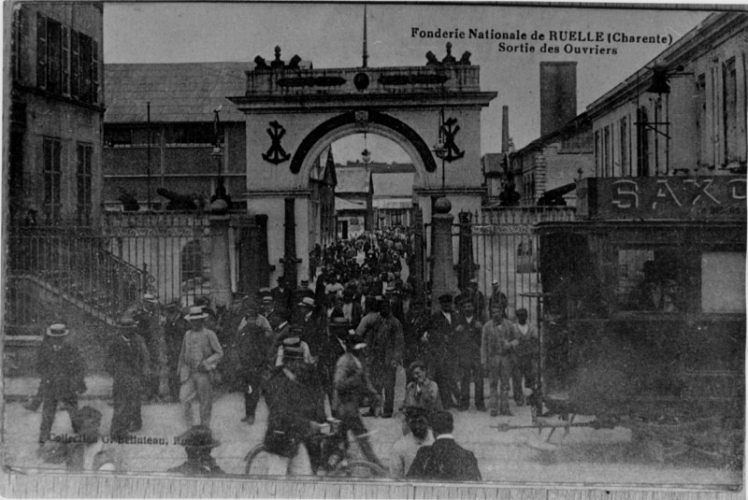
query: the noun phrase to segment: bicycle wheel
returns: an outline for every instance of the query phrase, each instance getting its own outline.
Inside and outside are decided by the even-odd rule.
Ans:
[[[332,475],[338,477],[363,478],[378,478],[387,477],[387,471],[383,468],[371,462],[363,460],[358,460],[348,461],[344,460],[338,464],[334,470]]]
[[[270,454],[266,450],[264,444],[259,444],[250,450],[245,457],[245,474],[255,476],[267,476],[270,469]]]

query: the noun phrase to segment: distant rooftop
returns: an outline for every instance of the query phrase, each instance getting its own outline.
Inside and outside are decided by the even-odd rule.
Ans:
[[[415,166],[411,163],[392,163],[372,162],[368,165],[371,169],[372,173],[415,173]],[[352,167],[363,168],[365,164],[363,162],[355,161],[349,161],[344,165],[338,165],[337,168],[347,168]]]
[[[347,193],[368,193],[370,189],[370,172],[364,167],[342,167],[336,169],[337,185],[334,191],[338,194]]]
[[[214,63],[136,64],[104,64],[106,110],[104,123],[147,123],[147,102],[151,101],[151,122],[209,122],[214,120],[213,110],[221,108],[219,116],[222,122],[245,121],[245,115],[225,97],[243,94],[246,88],[246,71],[254,69],[255,62],[218,62]]]

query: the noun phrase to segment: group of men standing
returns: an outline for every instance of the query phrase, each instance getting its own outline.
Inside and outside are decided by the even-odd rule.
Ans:
[[[443,409],[456,408],[460,411],[468,410],[471,402],[471,383],[473,387],[473,400],[477,411],[487,411],[484,390],[484,377],[489,379],[489,408],[492,416],[500,415],[512,415],[509,406],[510,383],[515,387],[512,392],[516,404],[520,406],[526,403],[523,387],[535,390],[537,358],[539,346],[536,328],[527,322],[527,309],[516,310],[516,321],[510,321],[507,317],[507,298],[499,289],[499,283],[493,283],[494,292],[489,301],[489,317],[485,318],[484,299],[473,282],[468,289],[454,299],[451,294],[444,294],[438,298],[440,310],[433,313],[426,319],[412,317],[408,326],[411,349],[415,350],[415,356],[425,360],[430,374],[438,386]]]

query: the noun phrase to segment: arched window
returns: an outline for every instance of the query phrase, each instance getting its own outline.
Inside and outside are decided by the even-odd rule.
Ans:
[[[200,240],[192,240],[185,245],[181,253],[181,280],[183,283],[192,279],[201,278],[202,274],[203,264],[202,248]]]

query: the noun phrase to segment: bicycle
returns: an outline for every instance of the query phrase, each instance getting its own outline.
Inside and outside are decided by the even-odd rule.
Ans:
[[[327,418],[327,426],[323,425],[323,430],[313,438],[320,441],[322,451],[319,466],[315,474],[333,477],[368,478],[380,478],[388,476],[388,471],[374,463],[351,456],[349,452],[349,443],[347,433],[343,432],[340,420],[333,418]],[[264,463],[270,454],[262,443],[252,448],[245,457],[245,475],[263,475]],[[325,431],[329,428],[329,433]]]

